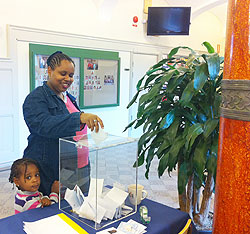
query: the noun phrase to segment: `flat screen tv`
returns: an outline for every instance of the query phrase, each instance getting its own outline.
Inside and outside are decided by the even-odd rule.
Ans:
[[[190,18],[191,12],[191,7],[149,7],[148,10],[147,32],[147,35],[189,35]]]

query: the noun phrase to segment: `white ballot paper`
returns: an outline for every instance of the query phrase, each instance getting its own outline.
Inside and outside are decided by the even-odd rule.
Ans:
[[[24,224],[24,228],[23,226],[24,231],[28,234],[47,234],[51,233],[56,234],[60,234],[64,233],[71,234],[76,234],[80,233],[75,230],[61,218],[60,219],[59,215],[55,215],[47,218],[42,219],[34,222],[23,222]],[[82,229],[82,233],[87,233],[87,232]]]
[[[98,200],[98,204],[101,206],[106,209],[105,215],[104,216],[109,219],[112,220],[114,217],[116,210],[119,206],[119,204],[118,204],[114,201],[108,197],[103,197],[105,198],[99,198]]]
[[[114,187],[106,194],[105,198],[106,197],[107,197],[112,200],[120,206],[122,206],[122,205],[125,201],[128,195],[128,193],[118,188]]]
[[[102,220],[113,219],[117,219],[122,217],[122,215],[126,215],[133,211],[133,208],[125,205],[125,201],[129,194],[123,190],[125,186],[119,185],[118,187],[114,187],[107,192],[103,193],[103,189],[104,179],[99,179],[91,178],[88,196],[85,198],[79,187],[76,185],[73,190],[67,188],[65,194],[65,199],[69,204],[72,207],[73,211],[77,213],[80,217],[95,221],[100,224]]]
[[[146,226],[143,225],[131,219],[127,222],[121,222],[118,227],[119,228],[114,228],[114,227],[106,229],[96,233],[97,234],[108,234],[112,233],[119,234],[141,234],[146,233]]]
[[[97,205],[97,210],[96,207],[96,200],[95,198],[89,199],[91,198],[86,198],[88,199],[85,199],[78,213],[80,217],[86,218],[90,220],[92,220],[99,224],[101,223],[102,219],[103,219],[106,212],[106,209],[102,207],[98,204]]]
[[[99,179],[91,178],[90,182],[89,193],[88,192],[88,197],[92,198],[92,197],[101,196],[103,187],[104,179]]]
[[[101,128],[98,129],[100,130],[96,133],[95,131],[91,132],[91,136],[94,141],[96,145],[98,145],[103,142],[103,141],[107,139],[108,135],[108,134],[107,132],[103,132],[105,131]]]
[[[127,222],[121,222],[118,227],[117,229],[120,231],[121,231],[126,234],[140,234],[145,233],[146,226],[143,225],[131,219]]]
[[[65,194],[65,200],[69,203],[73,210],[73,211],[77,212],[80,208],[83,202],[84,198],[84,196],[82,192],[78,186],[76,184],[73,190],[71,190],[67,188]]]

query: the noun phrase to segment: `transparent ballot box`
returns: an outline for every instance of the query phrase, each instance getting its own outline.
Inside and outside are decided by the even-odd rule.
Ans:
[[[137,141],[132,138],[121,137],[107,134],[101,140],[92,133],[87,135],[62,138],[59,139],[59,178],[60,182],[59,207],[65,213],[76,218],[85,224],[97,230],[98,230],[112,223],[134,214],[137,210],[137,201],[136,194],[128,194],[128,186],[134,185],[137,186]]]

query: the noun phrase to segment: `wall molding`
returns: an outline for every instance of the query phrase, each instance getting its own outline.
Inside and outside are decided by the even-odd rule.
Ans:
[[[234,120],[250,121],[250,80],[232,80],[224,79],[226,80],[222,80],[222,95],[221,112],[221,116],[225,118],[236,119]]]
[[[167,46],[161,45],[157,45],[148,43],[128,41],[115,39],[105,38],[78,34],[70,33],[41,29],[12,25],[8,25],[8,38],[11,40],[15,39],[17,41],[27,42],[37,44],[41,44],[73,47],[77,48],[96,49],[103,49],[115,51],[121,51],[150,54],[162,54],[167,53],[173,48]],[[11,57],[11,43],[9,43],[7,51],[8,57]]]

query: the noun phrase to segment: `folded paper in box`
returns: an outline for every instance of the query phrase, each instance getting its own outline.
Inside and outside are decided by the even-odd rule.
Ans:
[[[130,207],[123,204],[128,196],[128,193],[118,188],[114,187],[104,195],[102,193],[103,179],[97,179],[91,178],[89,193],[90,194],[85,198],[77,184],[73,190],[67,189],[65,195],[65,199],[70,205],[75,213],[77,213],[80,217],[95,221],[100,224],[102,220],[110,219],[111,220],[114,218],[120,218],[122,215],[127,214],[134,210]],[[94,193],[99,190],[98,194]],[[97,189],[95,188],[97,184]]]

